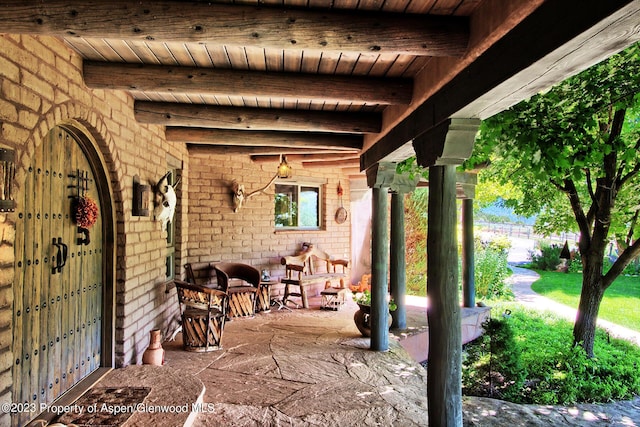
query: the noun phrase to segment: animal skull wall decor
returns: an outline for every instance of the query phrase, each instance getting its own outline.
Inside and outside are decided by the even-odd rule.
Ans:
[[[234,180],[232,184],[232,201],[233,211],[236,212],[241,208],[244,202],[245,198],[244,191],[245,193],[244,185],[238,184],[238,182]]]
[[[174,186],[170,185],[168,179],[171,172],[167,172],[159,181],[156,187],[157,202],[153,212],[156,220],[162,222],[162,230],[166,232],[168,222],[172,221],[175,213],[175,209],[177,202],[177,197],[175,192],[175,188],[178,184],[177,182]]]
[[[276,174],[266,185],[259,189],[247,194],[245,192],[245,188],[243,184],[239,184],[235,179],[232,183],[232,203],[233,211],[236,212],[243,206],[244,202],[255,195],[259,193],[264,193],[266,189],[274,183],[278,175]]]

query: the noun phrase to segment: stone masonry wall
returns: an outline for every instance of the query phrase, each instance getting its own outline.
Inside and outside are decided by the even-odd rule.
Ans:
[[[19,192],[34,149],[53,126],[61,124],[72,125],[84,130],[97,146],[111,182],[117,236],[116,251],[115,364],[119,366],[139,362],[143,351],[148,344],[148,331],[154,328],[166,329],[178,310],[175,292],[165,293],[164,281],[166,234],[161,231],[161,226],[150,217],[135,217],[131,215],[133,176],[138,174],[143,182],[154,182],[167,171],[167,154],[183,162],[183,177],[180,191],[183,195],[180,230],[176,256],[179,261],[186,257],[186,239],[188,228],[185,211],[188,191],[188,154],[183,144],[166,143],[163,127],[137,124],[133,114],[133,100],[126,93],[87,89],[82,82],[82,59],[62,42],[54,38],[13,35],[0,35],[0,146],[16,149],[16,186],[13,192]],[[15,358],[12,352],[13,263],[14,214],[1,215],[0,228],[0,402],[11,401],[11,371]],[[8,418],[0,418],[0,425],[7,425]]]

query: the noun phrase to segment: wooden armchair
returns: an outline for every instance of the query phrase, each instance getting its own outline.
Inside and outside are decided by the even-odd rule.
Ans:
[[[203,285],[209,287],[216,288],[217,286],[213,269],[212,264],[207,262],[201,262],[199,263],[188,263],[184,264],[186,275],[187,282],[195,284]]]
[[[213,266],[217,276],[217,280],[219,288],[227,293],[229,297],[228,303],[229,307],[229,317],[246,317],[255,315],[256,297],[260,284],[261,277],[259,271],[250,265],[239,263],[218,263]],[[234,284],[232,279],[237,279],[249,284]]]
[[[228,297],[225,292],[178,280],[174,280],[181,311],[184,349],[189,351],[204,352],[221,349],[221,340],[226,318],[226,310],[228,303]]]
[[[281,264],[285,266],[285,276],[281,281],[285,286],[285,292],[282,304],[286,304],[290,296],[300,297],[304,308],[309,308],[308,297],[308,288],[315,283],[319,283],[324,285],[324,289],[331,288],[333,282],[337,281],[338,285],[337,289],[345,289],[344,281],[347,277],[348,260],[336,259],[329,255],[328,253],[316,248],[311,244],[304,244],[301,252],[295,255],[281,257]],[[295,286],[294,290],[299,289],[299,292],[293,292],[290,288]]]

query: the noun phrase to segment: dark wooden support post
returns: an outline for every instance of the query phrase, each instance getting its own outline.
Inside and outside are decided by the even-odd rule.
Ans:
[[[443,122],[414,140],[413,144],[418,164],[429,169],[428,233],[427,238],[427,293],[430,299],[427,314],[429,326],[429,354],[427,390],[428,396],[429,425],[437,427],[462,427],[461,356],[462,352],[461,321],[461,308],[458,296],[458,260],[456,230],[456,165],[470,156],[480,120],[454,118]]]
[[[372,245],[371,312],[370,316],[371,336],[370,349],[376,351],[387,351],[389,339],[388,322],[388,305],[387,300],[388,286],[387,282],[389,259],[388,218],[388,194],[389,188],[395,174],[395,163],[381,163],[367,170],[368,187],[372,188]]]
[[[382,187],[373,189],[372,205],[372,275],[371,306],[371,338],[370,349],[377,351],[388,351],[388,323],[387,282],[389,257],[388,238],[388,188]]]
[[[466,198],[462,200],[462,273],[463,307],[475,307],[474,253],[474,235],[473,212],[473,199]]]
[[[392,324],[392,328],[397,329],[406,329],[406,307],[405,303],[406,287],[405,231],[404,220],[404,193],[394,192],[391,197],[391,222],[390,281],[391,295],[394,299],[397,305],[397,309],[390,313],[393,319]]]
[[[458,263],[456,229],[456,183],[455,166],[430,166],[429,173],[428,231],[427,242],[427,293],[430,299],[427,313],[429,329],[428,398],[429,426],[462,426],[461,361],[461,309],[458,297]]]

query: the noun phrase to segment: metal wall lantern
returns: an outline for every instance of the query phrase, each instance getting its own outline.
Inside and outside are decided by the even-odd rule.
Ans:
[[[141,184],[138,176],[136,174],[133,181],[133,195],[132,216],[142,216],[144,217],[149,216],[150,208],[150,198],[151,186]]]
[[[12,195],[15,172],[15,151],[10,149],[0,148],[0,212],[13,212],[15,209],[15,202]]]
[[[292,169],[289,165],[286,160],[286,156],[281,154],[280,159],[280,163],[277,170],[277,177],[283,179],[290,178],[292,175]]]

